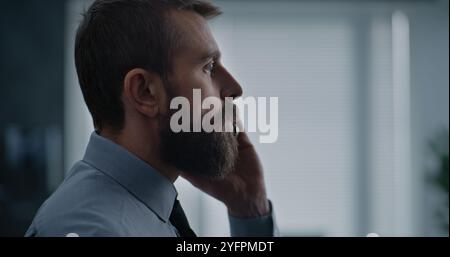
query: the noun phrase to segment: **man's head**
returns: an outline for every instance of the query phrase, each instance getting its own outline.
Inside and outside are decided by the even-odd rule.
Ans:
[[[77,32],[75,47],[75,60],[79,81],[85,101],[92,116],[96,130],[100,132],[107,130],[116,133],[134,133],[146,138],[154,138],[149,144],[157,144],[163,160],[185,172],[206,176],[219,177],[232,170],[234,162],[237,157],[237,139],[232,133],[175,133],[170,130],[169,121],[172,112],[169,108],[170,100],[176,96],[185,96],[192,103],[192,89],[201,89],[202,97],[214,96],[223,99],[227,97],[238,97],[243,93],[239,85],[220,63],[220,52],[207,24],[207,20],[220,14],[220,10],[207,2],[191,0],[96,0],[88,10]]]

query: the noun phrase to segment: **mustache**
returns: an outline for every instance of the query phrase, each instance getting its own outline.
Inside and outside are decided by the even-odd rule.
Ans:
[[[238,109],[237,105],[232,102],[222,103],[220,107],[221,108],[215,107],[207,109],[205,108],[203,109],[191,108],[187,117],[189,124],[189,130],[180,131],[175,133],[189,133],[194,131],[196,132],[213,133],[232,133],[237,135],[239,131],[238,120],[239,122],[238,113]],[[167,124],[168,126],[172,117],[177,117],[176,119],[177,121],[186,122],[182,119],[179,119],[179,116],[174,116],[181,110],[173,109],[169,109],[166,118]],[[211,132],[204,131],[203,126],[205,123],[212,126],[216,128],[215,130]],[[200,124],[200,131],[194,129],[194,125]]]
[[[229,103],[233,105],[232,106],[231,111],[227,111],[226,106],[227,105],[223,104],[220,110],[217,114],[220,113],[221,115],[222,122],[221,126],[222,132],[218,132],[221,133],[232,133],[237,136],[239,130],[238,127],[238,115],[237,110],[238,112],[237,106],[233,103]],[[226,126],[229,124],[233,127],[232,128],[227,130]]]

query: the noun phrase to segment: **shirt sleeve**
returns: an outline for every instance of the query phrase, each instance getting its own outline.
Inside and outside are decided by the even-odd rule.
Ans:
[[[275,218],[275,214],[272,205],[271,201],[269,201],[270,210],[268,214],[260,217],[250,218],[239,218],[228,215],[229,219],[230,227],[230,233],[232,237],[270,237],[279,236],[279,233]]]
[[[101,215],[87,212],[75,212],[62,216],[58,219],[50,219],[46,218],[37,222],[33,222],[29,229],[28,229],[24,237],[118,237],[127,236],[129,235],[114,222]]]

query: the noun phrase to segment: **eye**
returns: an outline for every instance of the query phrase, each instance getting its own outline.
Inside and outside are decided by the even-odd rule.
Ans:
[[[207,74],[212,75],[214,72],[216,67],[216,63],[215,60],[212,60],[212,61],[208,63],[208,64],[204,66],[204,70]]]

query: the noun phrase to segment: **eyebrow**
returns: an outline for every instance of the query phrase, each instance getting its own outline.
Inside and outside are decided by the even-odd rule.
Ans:
[[[204,54],[199,58],[199,62],[204,62],[212,58],[216,59],[220,59],[221,55],[221,52],[218,50],[211,50]]]

